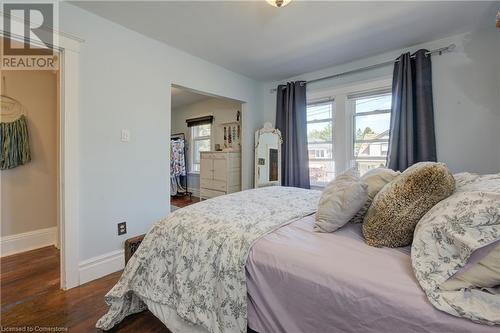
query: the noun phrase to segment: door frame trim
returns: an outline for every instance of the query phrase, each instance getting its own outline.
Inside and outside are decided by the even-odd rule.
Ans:
[[[59,206],[58,210],[60,246],[60,283],[61,289],[69,289],[79,285],[79,239],[78,235],[79,223],[80,159],[79,122],[80,117],[79,94],[80,77],[79,73],[80,61],[80,45],[84,40],[52,29],[51,33],[56,34],[56,40],[51,47],[59,52],[60,60],[60,97],[59,101],[60,105],[59,148]],[[16,41],[26,42],[24,36],[11,33],[9,38]],[[0,35],[5,38],[5,31],[1,30]],[[38,44],[30,40],[31,45]],[[12,19],[20,20],[13,15]],[[26,24],[24,20],[19,23]]]

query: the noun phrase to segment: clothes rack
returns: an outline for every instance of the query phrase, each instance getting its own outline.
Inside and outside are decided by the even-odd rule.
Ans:
[[[188,182],[187,173],[186,171],[184,175],[179,176],[181,180],[181,183],[183,191],[178,191],[174,194],[173,195],[171,194],[172,197],[178,197],[189,196],[191,199],[192,193],[193,192],[188,191]],[[171,148],[172,150],[172,145],[174,141],[178,140],[182,140],[183,142],[183,154],[184,166],[185,168],[187,164],[186,157],[186,145],[185,134],[183,133],[179,133],[175,134],[171,134]],[[171,182],[172,180],[172,175],[171,177]]]

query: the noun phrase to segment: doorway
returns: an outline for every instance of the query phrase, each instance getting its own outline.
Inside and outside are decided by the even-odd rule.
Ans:
[[[242,147],[241,142],[242,132],[242,103],[231,99],[215,96],[180,86],[174,85],[171,88],[171,164],[170,177],[171,211],[187,206],[208,198],[241,190],[241,157]],[[213,161],[208,157],[215,157],[219,168],[209,167]],[[231,168],[226,170],[226,165]]]
[[[61,138],[60,73],[58,60],[57,65],[51,68],[23,69],[10,68],[1,71],[0,102],[1,106],[0,133],[2,144],[2,152],[0,177],[1,203],[1,265],[6,274],[2,276],[2,286],[3,292],[2,307],[9,307],[32,298],[31,292],[43,291],[60,286],[60,249],[61,173],[60,166]],[[33,290],[26,289],[26,283],[33,282],[33,271],[38,271],[45,277],[33,285]],[[51,59],[60,60],[60,53],[56,51]]]
[[[59,186],[60,172],[58,167],[60,146],[59,139],[60,128],[59,83],[59,69],[55,70],[6,70],[2,72],[1,100],[2,117],[0,121],[2,128],[2,141],[8,149],[2,159],[1,186],[2,223],[1,227],[2,245],[2,256],[4,256],[48,246],[59,247]],[[20,140],[24,141],[22,147],[15,143]],[[15,129],[26,129],[19,133]],[[11,144],[5,144],[6,140]]]
[[[79,245],[78,235],[79,213],[79,148],[79,59],[80,45],[84,40],[71,36],[62,35],[54,31],[53,33],[58,35],[57,44],[51,45],[57,59],[53,59],[58,63],[56,96],[57,103],[56,120],[58,121],[56,139],[60,143],[56,145],[58,160],[56,165],[57,171],[57,206],[56,219],[58,220],[55,238],[52,233],[41,238],[45,242],[51,242],[59,246],[57,262],[60,268],[58,283],[61,289],[69,289],[79,285]],[[9,38],[16,43],[26,43],[23,36],[11,34]],[[30,40],[32,47],[46,47],[43,44]],[[7,239],[16,241],[24,239],[14,236]],[[2,217],[1,226],[5,223]],[[6,242],[2,239],[2,247]],[[7,81],[7,90],[9,90],[9,85]],[[2,74],[7,71],[2,70]]]

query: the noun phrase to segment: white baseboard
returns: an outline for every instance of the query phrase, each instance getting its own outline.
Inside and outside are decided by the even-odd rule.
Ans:
[[[188,191],[192,192],[192,195],[196,197],[200,197],[200,192],[199,188],[189,188]]]
[[[79,263],[79,281],[80,285],[102,277],[123,269],[125,265],[124,250],[117,250],[105,254],[88,259]]]
[[[39,248],[56,244],[57,236],[57,227],[52,227],[50,228],[40,229],[24,233],[7,236],[0,238],[0,250],[1,248],[0,256],[2,257]]]

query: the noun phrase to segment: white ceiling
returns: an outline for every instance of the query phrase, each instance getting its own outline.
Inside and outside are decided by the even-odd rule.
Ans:
[[[176,87],[171,87],[171,109],[173,110],[177,108],[198,102],[212,98],[211,96],[196,93],[189,90]]]
[[[500,2],[457,1],[439,2],[424,1],[416,2],[319,2],[294,0],[286,7],[279,9],[268,5],[264,0],[259,1],[205,2],[178,1],[126,2],[107,1],[93,2],[76,2],[78,6],[141,33],[236,72],[258,80],[277,80],[335,65],[463,32],[478,26],[493,26]]]

